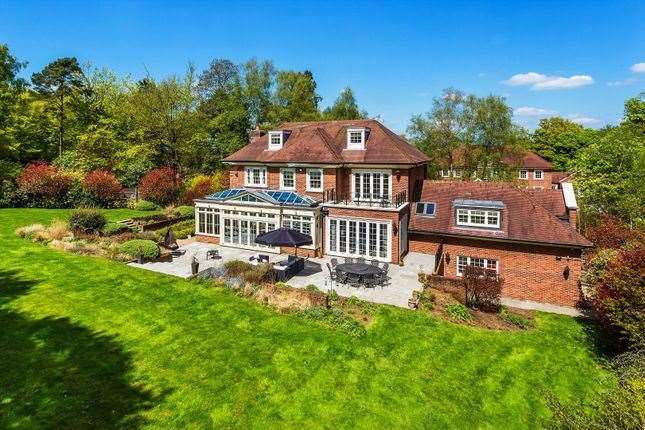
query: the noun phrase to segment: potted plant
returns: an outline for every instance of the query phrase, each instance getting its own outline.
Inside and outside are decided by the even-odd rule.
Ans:
[[[192,275],[194,275],[198,274],[199,270],[199,263],[196,257],[194,255],[192,258],[191,265],[191,269]]]

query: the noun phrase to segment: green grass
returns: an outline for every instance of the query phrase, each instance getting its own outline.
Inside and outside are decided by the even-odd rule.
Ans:
[[[540,428],[549,414],[544,395],[548,389],[565,402],[583,403],[615,382],[600,368],[589,339],[588,328],[572,318],[543,314],[536,316],[535,329],[521,332],[492,332],[439,321],[424,313],[381,306],[366,334],[358,337],[298,315],[281,315],[261,305],[215,289],[98,258],[67,254],[15,237],[14,228],[34,222],[48,223],[52,217],[65,217],[70,211],[10,209],[0,211],[0,428],[277,428]],[[111,221],[130,217],[134,211],[116,210],[107,212]]]

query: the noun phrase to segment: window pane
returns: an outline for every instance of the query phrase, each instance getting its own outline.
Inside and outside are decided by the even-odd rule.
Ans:
[[[463,209],[458,209],[458,222],[463,223],[468,223],[468,211]]]
[[[434,215],[435,211],[435,204],[433,203],[425,203],[425,214],[428,215]]]
[[[361,175],[359,174],[354,174],[354,198],[358,200],[361,196]]]
[[[459,256],[458,258],[457,267],[457,273],[459,274],[463,274],[464,267],[465,268],[468,264],[468,257],[463,256]]]
[[[349,250],[348,252],[352,254],[356,253],[356,222],[354,221],[349,221]]]
[[[424,203],[417,203],[416,212],[418,214],[423,214],[424,212]]]
[[[380,231],[379,240],[379,256],[382,258],[387,258],[388,244],[387,224],[380,224],[379,227]]]
[[[369,255],[373,257],[375,257],[377,253],[377,227],[376,223],[369,223]]]
[[[389,188],[389,174],[383,174],[383,181],[382,194],[382,198],[387,199],[389,199],[389,193],[390,195]]]
[[[358,251],[359,255],[366,255],[367,241],[367,223],[365,222],[360,222],[358,223],[359,227],[359,237],[358,241],[359,249]]]
[[[477,210],[473,210],[471,211],[470,212],[470,222],[476,224],[484,224],[485,222],[485,212],[483,211]]]
[[[199,233],[205,233],[205,213],[199,213],[199,217],[198,230]]]
[[[336,251],[336,231],[337,225],[336,227],[337,221],[335,220],[330,220],[329,225],[329,243],[330,251]]]
[[[215,214],[214,217],[214,234],[219,235],[220,233],[220,216],[217,214]]]
[[[379,199],[381,196],[381,175],[378,173],[373,173],[372,176],[372,188],[373,192],[372,199]]]
[[[346,237],[346,221],[340,220],[339,223],[339,252],[345,253],[347,248]]]
[[[224,222],[224,242],[226,243],[230,243],[231,241],[231,234],[230,219],[225,219]]]

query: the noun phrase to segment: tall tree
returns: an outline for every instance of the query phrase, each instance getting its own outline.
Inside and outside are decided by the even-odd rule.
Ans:
[[[43,70],[32,75],[32,82],[36,90],[42,94],[47,96],[54,103],[58,116],[59,157],[62,154],[64,142],[66,97],[84,88],[84,74],[76,58],[70,58],[61,58],[47,65]]]
[[[272,104],[271,95],[271,91],[273,87],[276,73],[272,62],[267,60],[259,62],[255,59],[252,59],[243,64],[243,87],[248,111],[252,127],[260,126],[267,123],[270,109]]]
[[[430,175],[436,177],[440,167],[451,167],[456,160],[452,159],[456,150],[464,145],[466,141],[465,102],[465,97],[463,93],[452,88],[444,89],[441,97],[434,97],[431,111],[423,115],[417,115],[413,116],[407,130],[411,137],[411,142],[432,159],[429,165]]]
[[[353,91],[348,87],[341,91],[339,97],[335,100],[334,104],[323,111],[323,119],[328,120],[342,120],[361,119],[367,117],[367,112],[359,110]]]
[[[540,120],[539,125],[531,135],[530,148],[544,158],[553,163],[554,167],[559,170],[567,170],[571,161],[575,158],[578,151],[587,146],[594,140],[594,131],[585,128],[567,119],[559,117],[553,117]]]
[[[313,75],[310,71],[299,72],[293,71],[281,71],[277,73],[277,87],[275,92],[273,105],[269,115],[270,122],[275,125],[287,121],[311,121],[320,119],[320,113],[318,107],[321,98],[316,92],[316,84]]]

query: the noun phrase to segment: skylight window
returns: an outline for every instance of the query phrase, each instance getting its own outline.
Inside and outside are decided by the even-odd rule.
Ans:
[[[416,204],[416,213],[417,215],[426,216],[434,216],[436,212],[436,203],[434,202],[420,202]]]

